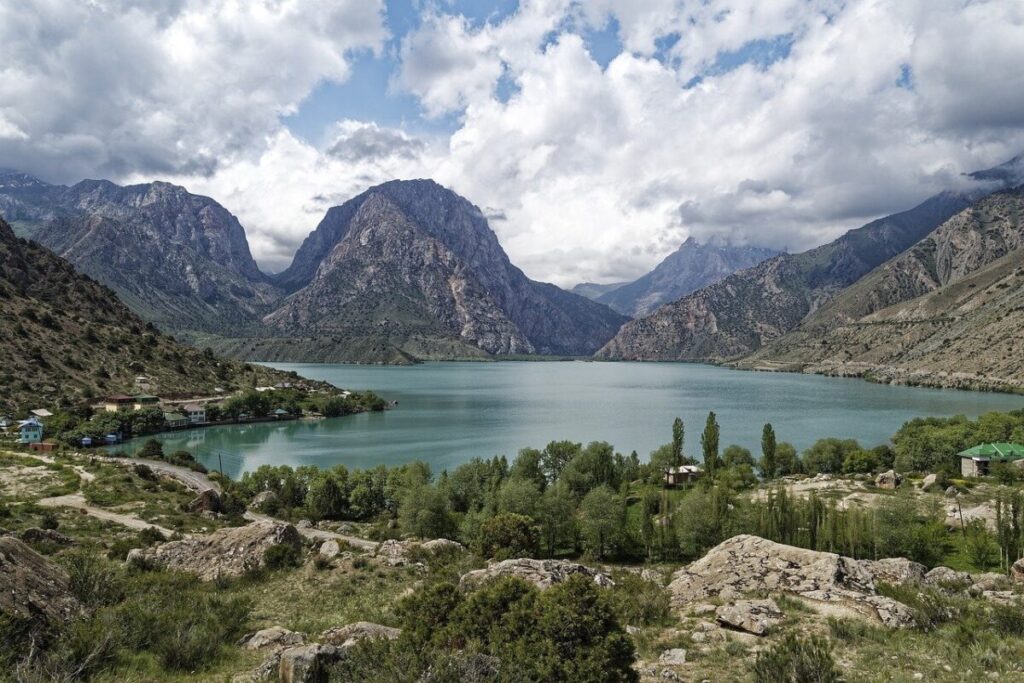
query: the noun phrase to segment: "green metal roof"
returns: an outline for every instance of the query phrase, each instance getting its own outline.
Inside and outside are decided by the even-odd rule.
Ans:
[[[164,413],[165,421],[172,421],[170,422],[179,421],[187,421],[188,419],[185,415],[178,413]]]
[[[959,457],[970,458],[999,459],[1014,460],[1024,458],[1024,446],[1017,444],[1001,442],[993,443],[981,444],[966,450],[959,453]]]

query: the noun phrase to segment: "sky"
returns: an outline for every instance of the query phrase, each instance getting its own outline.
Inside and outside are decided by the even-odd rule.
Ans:
[[[328,208],[390,178],[433,178],[481,207],[512,260],[533,278],[569,286],[581,281],[616,282],[641,276],[687,238],[804,251],[879,216],[909,208],[938,191],[964,186],[963,172],[994,166],[1024,151],[1024,2],[1017,0],[203,0],[0,0],[0,163],[61,184],[102,177],[122,183],[168,180],[213,197],[240,218],[261,268],[280,271]]]

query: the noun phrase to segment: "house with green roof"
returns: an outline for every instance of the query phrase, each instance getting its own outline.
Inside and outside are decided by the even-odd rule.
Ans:
[[[991,463],[996,462],[1013,462],[1024,461],[1024,446],[1017,444],[1000,442],[977,445],[958,454],[961,459],[961,471],[963,476],[984,476],[988,474]]]

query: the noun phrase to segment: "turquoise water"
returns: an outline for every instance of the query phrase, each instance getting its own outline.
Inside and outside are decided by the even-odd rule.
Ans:
[[[869,446],[886,442],[905,420],[918,416],[945,416],[1024,408],[1024,397],[1007,395],[877,385],[861,381],[805,375],[745,372],[697,364],[568,362],[502,362],[498,363],[429,363],[408,367],[308,364],[278,364],[274,366],[351,389],[371,389],[400,405],[389,412],[325,420],[215,427],[161,435],[167,449],[183,448],[196,452],[205,465],[217,468],[220,453],[225,473],[236,477],[263,464],[316,465],[324,468],[339,463],[355,468],[399,464],[419,459],[430,463],[435,472],[451,468],[475,456],[513,455],[524,446],[541,447],[551,440],[608,441],[625,454],[634,449],[643,456],[670,439],[672,418],[680,415],[687,425],[686,452],[699,453],[699,435],[709,409],[719,414],[722,446],[736,442],[758,453],[762,424],[772,422],[780,441],[788,441],[802,449],[824,436],[854,438]]]

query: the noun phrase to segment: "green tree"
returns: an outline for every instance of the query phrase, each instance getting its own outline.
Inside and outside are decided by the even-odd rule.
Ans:
[[[715,413],[713,411],[709,413],[704,430],[701,437],[701,441],[704,461],[704,465],[708,475],[713,475],[719,464],[719,448],[720,430]]]
[[[539,548],[540,529],[531,517],[513,513],[502,513],[488,519],[481,524],[480,533],[480,546],[476,551],[483,556],[500,560],[522,557],[537,557]]]
[[[582,444],[568,441],[553,441],[546,446],[541,456],[541,466],[549,483],[558,479],[566,465],[582,452]]]
[[[576,510],[574,498],[564,485],[557,485],[547,488],[541,498],[538,513],[538,519],[540,523],[545,552],[547,556],[551,557],[555,555],[559,547],[575,544],[575,533],[576,529],[575,514]]]
[[[583,499],[579,507],[580,529],[585,548],[599,559],[603,559],[611,546],[617,542],[624,528],[624,509],[614,492],[609,486],[599,486],[588,493]]]
[[[427,484],[419,484],[409,489],[399,503],[398,516],[401,529],[406,533],[422,538],[437,538],[449,536],[454,529],[454,522],[449,512],[446,499],[437,487]]]
[[[861,449],[857,441],[851,439],[843,440],[836,438],[827,438],[819,440],[811,447],[804,452],[802,461],[804,470],[807,474],[828,473],[836,474],[842,472],[843,464],[848,455]]]
[[[158,441],[154,439],[148,439],[138,451],[137,456],[141,458],[154,459],[162,459],[164,455],[162,444]]]
[[[498,491],[496,496],[497,508],[499,512],[513,513],[530,517],[536,515],[541,496],[541,492],[531,479],[508,479]]]
[[[681,418],[676,417],[672,426],[672,466],[682,466],[684,457],[683,453],[685,433],[685,427]]]
[[[773,426],[769,423],[766,423],[763,428],[761,441],[762,457],[759,464],[762,477],[766,480],[770,480],[775,478],[778,472],[777,451],[777,444],[776,437]]]
[[[326,473],[313,480],[306,497],[306,504],[311,518],[315,521],[322,519],[341,519],[345,517],[347,512],[347,500],[333,475]]]

